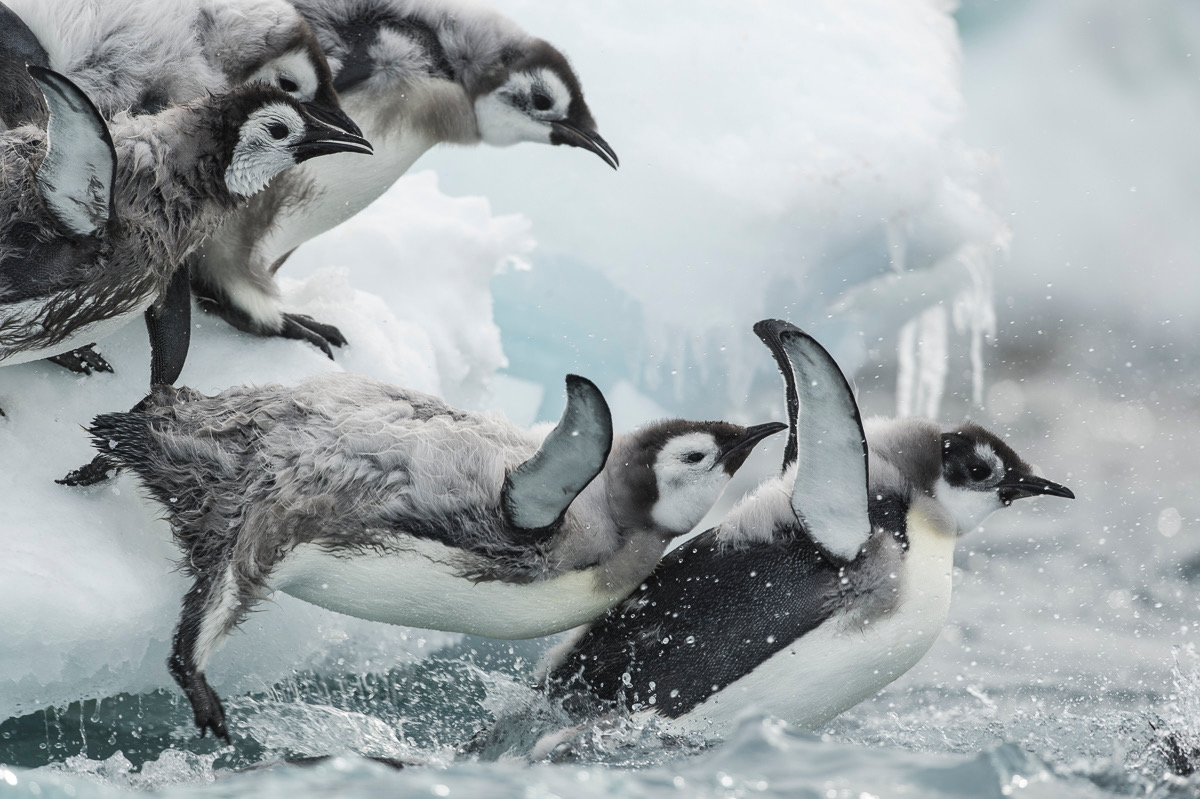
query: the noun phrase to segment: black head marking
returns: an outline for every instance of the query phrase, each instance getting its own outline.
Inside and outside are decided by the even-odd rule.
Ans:
[[[1006,474],[1032,474],[1031,467],[1010,447],[996,435],[976,424],[968,423],[942,435],[942,476],[950,486],[989,490],[1003,479]],[[987,453],[994,453],[995,458],[989,457]]]

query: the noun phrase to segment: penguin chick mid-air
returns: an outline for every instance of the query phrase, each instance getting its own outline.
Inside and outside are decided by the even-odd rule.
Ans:
[[[314,164],[290,173],[222,227],[195,257],[192,272],[197,295],[230,323],[250,333],[306,339],[330,353],[330,346],[346,343],[338,330],[281,312],[274,275],[296,247],[358,213],[392,186],[426,150],[439,143],[507,145],[530,141],[590,150],[615,169],[618,157],[598,133],[580,83],[565,57],[549,43],[529,36],[512,21],[482,4],[459,0],[431,3],[421,0],[299,0],[294,4],[313,28],[329,60],[342,101],[376,147],[376,157],[369,166],[337,158],[322,166]]]
[[[276,89],[253,85],[146,116],[117,118],[110,129],[90,101],[67,78],[45,69],[29,67],[49,107],[47,128],[27,125],[0,133],[0,367],[65,353],[115,330],[145,311],[152,345],[152,382],[171,382],[181,366],[188,342],[188,290],[184,259],[223,217],[285,169],[308,158],[340,151],[371,152],[366,142],[311,117],[298,102]]]
[[[129,469],[165,510],[194,586],[185,597],[169,666],[192,703],[198,728],[227,738],[224,710],[203,674],[210,656],[260,599],[275,589],[335,611],[370,620],[499,638],[527,638],[550,634],[590,621],[621,600],[651,572],[670,539],[689,532],[710,508],[757,442],[786,426],[772,423],[748,428],[723,422],[664,421],[613,439],[609,409],[598,389],[583,377],[567,377],[567,410],[545,440],[494,415],[455,410],[434,397],[343,372],[311,378],[296,386],[237,387],[211,398],[186,388],[157,387],[138,413],[100,415],[91,430],[97,449]]]
[[[547,690],[581,720],[619,709],[655,715],[680,730],[720,732],[749,705],[806,729],[816,728],[879,690],[913,666],[935,642],[949,610],[954,543],[993,512],[1022,497],[1047,495],[1074,498],[1069,489],[1040,477],[998,437],[973,424],[946,431],[924,419],[875,419],[862,426],[853,394],[835,362],[816,341],[786,322],[766,321],[754,328],[774,353],[786,380],[791,430],[781,475],[762,484],[730,512],[721,524],[669,553],[654,574],[620,605],[552,653]]]

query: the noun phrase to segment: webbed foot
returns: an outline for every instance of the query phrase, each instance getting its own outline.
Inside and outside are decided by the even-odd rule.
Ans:
[[[115,475],[119,466],[103,454],[98,454],[89,463],[70,472],[64,477],[55,481],[57,484],[75,487],[83,487],[95,485],[106,481]]]
[[[114,373],[113,367],[94,349],[95,343],[68,352],[45,359],[78,374],[89,375],[95,372]]]
[[[281,337],[306,341],[321,349],[332,361],[333,357],[331,346],[344,347],[348,342],[339,329],[334,326],[318,322],[310,317],[305,315],[284,313],[282,325],[278,334]]]

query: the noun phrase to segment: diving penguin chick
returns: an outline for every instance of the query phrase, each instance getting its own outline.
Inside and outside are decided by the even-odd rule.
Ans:
[[[96,448],[131,470],[165,510],[195,585],[186,596],[169,663],[172,675],[191,699],[198,728],[228,738],[223,708],[203,674],[210,656],[261,598],[274,588],[332,610],[371,620],[500,638],[528,638],[559,632],[593,619],[627,595],[653,569],[670,539],[690,531],[706,513],[757,442],[786,426],[774,423],[747,428],[722,422],[664,421],[613,440],[610,413],[597,387],[581,377],[567,377],[568,402],[561,421],[544,439],[495,415],[454,410],[435,397],[350,374],[329,374],[288,387],[233,388],[211,399],[186,388],[157,387],[140,413],[100,415],[91,429]]]
[[[46,130],[29,124],[0,134],[0,367],[64,353],[116,330],[145,310],[152,346],[152,382],[164,382],[163,374],[176,374],[186,352],[188,283],[183,259],[225,216],[284,169],[315,156],[344,151],[371,152],[366,141],[317,120],[292,98],[273,88],[253,84],[149,116],[115,118],[111,131],[95,107],[67,78],[45,69],[29,67],[50,108]]]
[[[754,328],[774,354],[785,377],[791,428],[781,476],[763,483],[718,525],[670,553],[641,588],[553,655],[547,681],[548,692],[582,720],[616,709],[654,714],[681,731],[721,732],[749,705],[803,728],[814,729],[881,689],[913,666],[937,639],[949,609],[954,541],[1015,499],[1046,494],[1074,498],[1067,488],[1034,475],[1028,465],[994,434],[970,424],[947,431],[924,419],[875,419],[862,426],[852,392],[834,361],[817,342],[786,322],[764,321]]]
[[[392,186],[426,150],[440,143],[506,145],[529,142],[579,147],[590,151],[615,168],[618,157],[600,136],[578,79],[562,53],[546,42],[529,36],[512,21],[481,3],[455,0],[433,3],[420,0],[299,0],[294,4],[313,28],[329,60],[342,101],[378,149],[370,165],[339,158],[290,173],[223,226],[193,259],[192,274],[197,296],[237,328],[261,335],[307,338],[319,347],[344,341],[336,329],[297,320],[281,312],[273,276],[296,247],[358,213]]]

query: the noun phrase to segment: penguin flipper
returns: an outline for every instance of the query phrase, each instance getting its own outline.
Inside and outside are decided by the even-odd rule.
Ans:
[[[145,312],[145,321],[151,345],[151,385],[173,385],[178,378],[186,361],[190,343],[191,317],[191,292],[188,271],[185,265],[176,270],[161,301],[150,306]]]
[[[783,349],[779,334],[784,330],[797,330],[794,325],[785,321],[771,319],[759,321],[752,329],[769,349],[785,382],[787,417],[789,421],[789,434],[783,456],[781,472],[785,472],[796,461],[798,444],[797,420],[799,411],[799,401],[795,375],[787,355]]]
[[[502,493],[502,505],[509,520],[515,527],[529,531],[545,530],[559,521],[571,503],[603,468],[611,448],[613,432],[610,410],[601,392],[590,380],[574,375],[567,375],[566,382],[568,398],[566,407],[558,424],[546,438],[534,456],[513,470],[506,478]]]
[[[47,128],[48,151],[38,170],[36,180],[42,198],[53,217],[68,235],[83,237],[95,235],[103,231],[112,218],[116,163],[115,149],[105,121],[89,98],[64,76],[44,68],[30,65],[29,72],[40,88],[49,108]]]
[[[49,57],[34,33],[18,15],[4,4],[0,2],[0,85],[5,89],[0,94],[0,120],[7,129],[30,123],[44,125],[46,116],[46,109],[41,93],[26,71],[27,64],[49,69]]]
[[[798,441],[796,474],[791,500],[793,511],[815,543],[830,554],[841,560],[853,560],[872,532],[868,511],[868,451],[859,410],[851,388],[832,356],[813,338],[799,329],[789,325],[776,331],[779,345],[795,373],[794,381],[799,405],[794,424]]]

